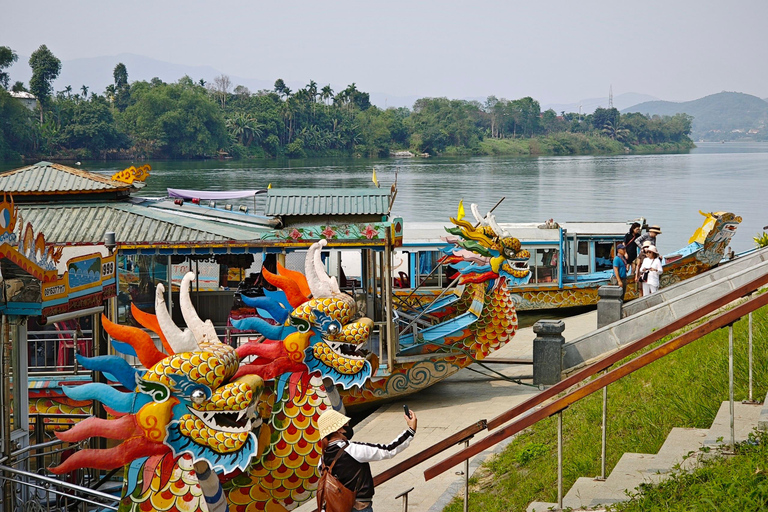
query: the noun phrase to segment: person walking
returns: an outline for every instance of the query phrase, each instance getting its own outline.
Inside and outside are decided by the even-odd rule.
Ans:
[[[405,418],[407,429],[387,445],[350,441],[354,432],[349,425],[350,418],[330,408],[322,413],[318,420],[318,426],[321,438],[322,455],[319,466],[321,469],[330,468],[330,472],[345,487],[355,493],[355,502],[351,510],[358,512],[373,512],[372,503],[374,492],[373,479],[369,462],[390,459],[408,447],[415,434],[417,426],[417,419],[414,411],[409,411]],[[325,503],[318,503],[320,508],[324,510]]]
[[[616,246],[617,253],[613,261],[613,266],[614,276],[616,279],[616,284],[622,287],[622,293],[621,297],[623,302],[627,284],[627,265],[625,244],[621,243]]]
[[[663,272],[663,268],[661,263],[661,259],[655,246],[651,245],[646,250],[646,256],[641,265],[639,271],[640,277],[643,287],[643,296],[649,295],[658,291],[660,284],[660,276]]]

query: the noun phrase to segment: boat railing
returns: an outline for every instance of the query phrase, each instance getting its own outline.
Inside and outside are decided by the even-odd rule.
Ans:
[[[735,289],[723,296],[631,343],[571,375],[520,404],[487,421],[482,420],[466,428],[462,432],[481,426],[472,436],[485,429],[499,429],[470,445],[467,439],[461,440],[454,435],[443,440],[374,477],[375,485],[379,485],[405,472],[427,460],[462,442],[466,442],[466,447],[427,469],[424,474],[427,481],[462,463],[465,463],[465,475],[468,479],[466,467],[470,458],[545,418],[559,414],[574,403],[643,367],[694,341],[720,328],[729,327],[730,354],[732,358],[733,323],[768,304],[768,293],[756,295],[679,335],[672,340],[646,351],[647,347],[721,309],[737,300],[751,295],[764,286],[768,285],[768,275],[764,275]],[[631,356],[637,356],[627,363],[610,371],[610,367]],[[559,472],[559,500],[562,507],[562,476]],[[605,441],[603,447],[603,473],[605,465]],[[731,391],[733,387],[733,377],[730,373]]]
[[[89,357],[95,355],[92,330],[63,330],[51,331],[28,331],[28,369],[30,374],[38,376],[54,375],[63,376],[90,375],[91,371],[81,368],[75,355],[82,355]],[[229,325],[216,325],[215,328],[220,340],[234,348],[251,341],[258,341],[262,337],[256,332],[242,332]],[[153,340],[158,348],[162,347],[160,336],[147,329],[143,329]],[[136,368],[141,366],[138,358],[127,355],[120,355]]]
[[[428,317],[430,307],[441,299],[450,291],[457,287],[460,278],[456,278],[433,299],[427,306],[420,310],[410,322],[400,331],[400,335],[403,335],[413,333],[413,338],[416,342],[418,336],[419,321],[423,318]]]
[[[98,489],[116,475],[116,471],[106,473],[93,469],[81,469],[59,476],[49,475],[48,468],[60,464],[75,452],[100,442],[96,440],[71,443],[56,439],[54,432],[69,429],[72,423],[90,417],[86,414],[52,414],[36,413],[30,415],[31,445],[15,449],[8,457],[0,460],[0,486],[3,490],[1,511],[78,510],[117,510],[119,495],[108,494]],[[112,485],[117,494],[122,486],[119,474]]]
[[[94,354],[92,330],[77,330],[62,330],[28,331],[27,335],[28,343],[28,368],[30,373],[54,371],[58,374],[75,375],[82,372],[78,365],[76,354],[90,356]]]
[[[4,464],[0,464],[0,485],[5,490],[0,511],[5,512],[69,511],[97,511],[118,510],[120,497],[46,475],[23,470]]]

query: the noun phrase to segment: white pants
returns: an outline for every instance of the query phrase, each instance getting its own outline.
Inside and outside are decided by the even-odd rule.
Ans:
[[[644,296],[657,292],[659,288],[659,286],[650,284],[648,282],[644,282],[642,283],[643,291],[643,296]]]

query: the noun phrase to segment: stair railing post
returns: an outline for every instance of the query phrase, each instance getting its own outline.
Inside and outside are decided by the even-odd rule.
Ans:
[[[394,498],[396,499],[403,498],[403,512],[408,512],[408,499],[409,493],[413,491],[415,487],[411,487],[411,488],[401,493]],[[315,511],[318,512],[320,511]]]
[[[561,510],[563,507],[563,473],[562,469],[563,461],[562,453],[563,443],[562,418],[562,411],[559,411],[557,417],[558,418],[557,425],[557,439],[558,447],[557,445],[558,475],[557,474],[558,482],[557,487],[558,497],[558,506]]]
[[[468,512],[469,496],[469,457],[464,462],[464,495],[463,512]],[[465,448],[469,447],[469,438],[465,442]]]
[[[748,316],[748,356],[749,360],[748,364],[749,382],[749,396],[748,398],[749,402],[753,402],[753,315],[751,311]]]
[[[606,478],[606,465],[607,443],[607,400],[608,402],[607,393],[607,384],[603,389],[602,419],[602,435],[601,458],[601,473],[600,480],[604,481]]]
[[[733,357],[733,324],[729,324],[729,397],[730,419],[730,431],[731,451],[735,451],[735,436],[734,417],[735,413],[734,408],[734,380]]]

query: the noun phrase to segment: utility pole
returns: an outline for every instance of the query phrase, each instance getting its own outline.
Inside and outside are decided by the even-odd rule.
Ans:
[[[614,108],[613,101],[612,85],[610,85],[609,88],[609,109],[610,109]]]

